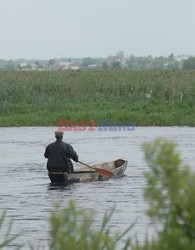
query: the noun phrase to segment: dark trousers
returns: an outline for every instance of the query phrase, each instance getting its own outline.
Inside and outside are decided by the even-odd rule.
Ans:
[[[74,168],[71,160],[68,160],[65,166],[63,167],[57,167],[51,166],[47,166],[48,171],[51,172],[65,172],[69,173],[69,174],[74,172]]]

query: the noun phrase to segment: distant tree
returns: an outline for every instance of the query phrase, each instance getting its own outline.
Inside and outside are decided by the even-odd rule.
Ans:
[[[2,59],[0,59],[0,69],[6,68],[5,67],[7,63],[7,61]]]
[[[184,60],[183,65],[183,69],[195,69],[195,57],[189,57],[188,59]]]
[[[103,70],[109,70],[109,66],[107,62],[103,62],[102,67]]]
[[[139,69],[144,69],[148,68],[148,61],[147,57],[138,57],[137,59],[139,67]]]
[[[167,65],[167,61],[168,61],[166,57],[161,56],[159,57],[154,58],[154,60],[153,64],[154,68],[161,69],[166,68],[165,65],[166,63]]]
[[[168,57],[169,61],[174,61],[174,54],[172,52]]]
[[[180,63],[176,60],[175,60],[171,62],[170,61],[167,67],[169,69],[177,69],[181,68]]]
[[[19,69],[19,65],[16,61],[12,60],[9,60],[6,65],[5,68],[7,70],[14,70]]]
[[[129,57],[127,61],[128,68],[132,70],[137,69],[139,68],[138,63],[137,57],[136,57],[132,55],[132,56]]]
[[[181,63],[175,59],[174,54],[172,54],[167,57],[163,57],[163,56],[153,58],[151,55],[147,56],[139,57],[133,56],[133,55],[128,58],[127,62],[128,68],[132,70],[147,69],[177,69],[181,68]]]
[[[122,51],[117,52],[116,55],[120,60],[120,62],[124,62],[122,61],[126,58],[125,57],[124,51],[120,50]]]
[[[111,63],[110,68],[113,70],[121,70],[122,68],[121,62],[119,61],[115,61]]]
[[[39,69],[42,68],[43,68],[43,66],[39,61],[35,61],[35,63],[38,69],[39,67]]]
[[[83,58],[83,61],[81,66],[85,68],[88,68],[89,65],[92,65],[96,63],[95,60],[89,57],[85,58]]]
[[[152,68],[153,66],[153,57],[150,55],[149,55],[146,57],[147,59],[148,68]]]
[[[56,59],[50,59],[48,62],[48,66],[50,67],[54,65],[56,63]]]

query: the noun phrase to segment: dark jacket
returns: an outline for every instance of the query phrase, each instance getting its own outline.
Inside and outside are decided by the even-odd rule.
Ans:
[[[73,150],[73,148],[70,144],[66,143],[65,143],[61,140],[56,140],[56,142],[50,144],[46,147],[45,154],[44,153],[45,158],[48,158],[47,167],[48,171],[52,172],[73,172],[72,162],[69,160],[72,159],[77,162],[78,161],[78,157],[77,153]],[[72,167],[72,171],[71,170]]]

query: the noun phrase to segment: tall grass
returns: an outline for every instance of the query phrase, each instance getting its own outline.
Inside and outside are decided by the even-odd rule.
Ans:
[[[0,216],[0,239],[1,237],[0,242],[0,249],[5,249],[5,247],[6,247],[14,242],[17,237],[19,237],[19,234],[17,234],[13,235],[12,230],[12,221],[11,221],[6,225],[8,226],[4,226],[6,218],[6,212],[4,211]],[[19,250],[22,246],[19,246],[15,248],[15,249]]]
[[[6,126],[37,125],[58,125],[58,119],[69,119],[77,121],[82,120],[96,120],[103,119],[124,121],[129,120],[134,120],[137,125],[195,125],[195,71],[154,71],[98,71],[88,72],[84,71],[78,72],[73,72],[69,71],[65,72],[60,71],[56,72],[44,71],[46,72],[21,72],[17,71],[7,72],[0,72],[0,126]]]

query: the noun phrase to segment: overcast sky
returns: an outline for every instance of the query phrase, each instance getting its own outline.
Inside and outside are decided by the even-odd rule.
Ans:
[[[0,58],[7,59],[25,58],[28,59],[44,59],[68,57],[106,57],[114,54],[120,50],[124,50],[126,55],[133,54],[137,56],[147,55],[158,56],[162,55],[167,56],[172,53],[176,55],[183,54],[190,54],[195,55],[195,0],[0,0]]]

